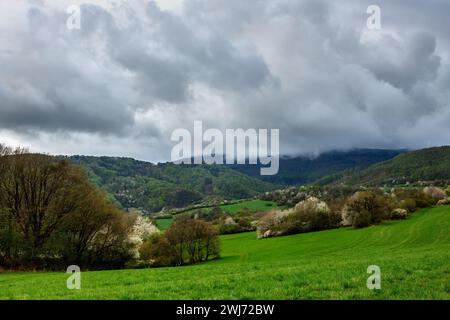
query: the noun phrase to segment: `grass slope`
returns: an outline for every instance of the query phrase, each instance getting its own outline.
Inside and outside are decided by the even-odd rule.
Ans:
[[[245,201],[234,204],[226,205],[222,205],[221,207],[224,211],[229,213],[232,214],[239,212],[240,210],[247,209],[254,211],[270,211],[270,210],[278,208],[278,205],[274,202],[270,201],[258,200],[248,200],[250,201]]]
[[[173,268],[88,272],[82,273],[82,290],[74,291],[66,289],[67,273],[20,273],[0,274],[0,299],[323,299],[450,299],[450,207],[439,207],[420,211],[405,221],[388,222],[378,226],[357,230],[346,228],[256,241],[254,233],[223,236],[223,258],[201,265]],[[382,275],[381,290],[369,290],[366,286],[368,265],[380,265]]]
[[[159,229],[163,231],[168,229],[172,223],[173,222],[173,218],[171,217],[169,218],[162,218],[156,219],[156,225]]]

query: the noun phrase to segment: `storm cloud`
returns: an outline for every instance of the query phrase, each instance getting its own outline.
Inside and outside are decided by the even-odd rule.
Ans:
[[[450,20],[447,15],[450,5],[448,1],[385,0],[377,2],[381,9],[381,30],[369,30],[366,25],[368,7],[373,1],[282,0],[278,1],[199,0],[169,1],[126,0],[34,1],[19,0],[0,4],[0,141],[29,147],[33,150],[61,154],[95,154],[129,156],[152,161],[170,160],[171,131],[177,128],[192,129],[194,120],[202,120],[207,128],[280,128],[281,152],[285,154],[315,154],[330,150],[363,147],[394,148],[414,148],[450,144]],[[66,26],[68,5],[75,2],[81,5],[81,30],[69,30]]]

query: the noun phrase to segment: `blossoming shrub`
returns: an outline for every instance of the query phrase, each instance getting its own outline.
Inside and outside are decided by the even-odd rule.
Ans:
[[[314,231],[335,228],[339,226],[341,218],[340,219],[340,214],[331,211],[326,203],[314,197],[311,197],[306,200],[299,202],[293,209],[287,210],[276,210],[269,213],[261,219],[258,224],[257,233],[258,237],[261,238]]]
[[[352,226],[356,228],[360,228],[379,223],[391,217],[389,216],[393,209],[394,203],[391,199],[389,199],[384,195],[378,195],[371,191],[358,191],[348,199],[342,213],[343,226]]]

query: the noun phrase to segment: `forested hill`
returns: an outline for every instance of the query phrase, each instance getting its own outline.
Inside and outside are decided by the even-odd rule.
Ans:
[[[425,149],[403,153],[392,159],[384,162],[373,165],[363,170],[354,170],[332,176],[322,179],[319,183],[323,182],[336,184],[341,183],[353,185],[367,185],[371,186],[394,185],[412,183],[416,183],[422,181],[441,181],[450,180],[450,146],[444,146]]]
[[[230,167],[247,175],[272,183],[283,185],[297,185],[310,183],[329,175],[336,174],[348,169],[365,168],[373,164],[391,159],[405,151],[405,150],[364,149],[356,149],[349,151],[335,151],[324,153],[315,158],[305,157],[284,157],[280,159],[279,174],[272,176],[260,176],[259,165],[231,165]]]
[[[304,157],[286,158],[280,159],[280,169],[278,174],[273,176],[260,176],[260,167],[253,165],[236,165],[232,166],[216,165],[177,165],[170,163],[161,163],[157,164],[135,160],[131,158],[76,156],[68,158],[73,162],[82,166],[86,169],[92,181],[110,194],[114,201],[124,208],[139,208],[149,212],[155,212],[165,208],[180,208],[214,198],[233,199],[249,198],[270,190],[278,188],[282,185],[296,185],[309,183],[329,175],[340,173],[349,168],[365,168],[372,164],[393,158],[403,151],[397,150],[383,150],[361,149],[345,152],[333,152],[325,153],[314,159]]]
[[[149,162],[139,161],[129,158],[73,156],[69,160],[86,168],[92,181],[113,196],[123,208],[140,208],[152,213],[165,208],[182,207],[205,200],[206,198],[219,197],[226,199],[233,199],[248,198],[276,188],[274,185],[243,174],[222,165],[176,165],[171,163],[153,164]]]

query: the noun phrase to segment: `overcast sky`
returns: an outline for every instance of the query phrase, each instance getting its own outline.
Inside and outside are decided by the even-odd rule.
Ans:
[[[381,148],[416,148],[450,144],[450,0],[390,0],[382,1],[348,0],[342,1],[300,0],[162,0],[156,1],[134,0],[1,0],[0,5],[0,142],[29,147],[34,151],[56,154],[77,154],[127,156],[150,161],[169,160],[172,143],[170,139],[172,130],[179,128],[193,129],[193,120],[202,120],[207,128],[280,128],[281,152],[287,154],[316,154],[328,150],[360,147]],[[66,11],[70,4],[81,4],[81,30],[69,30],[65,24],[69,16]],[[381,7],[381,30],[369,30],[366,25],[368,6],[373,4]]]

